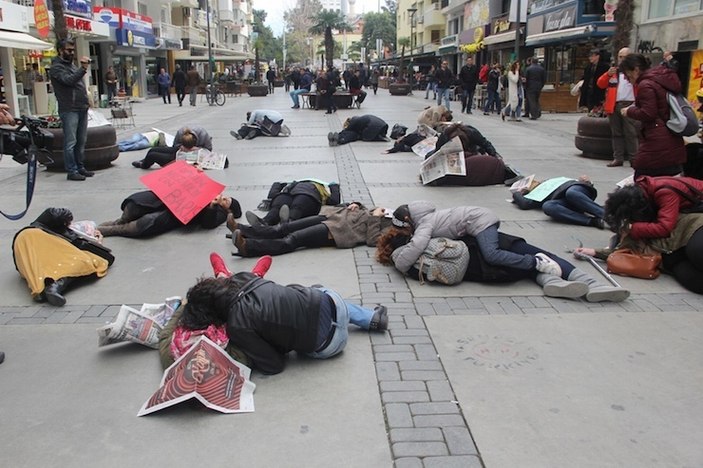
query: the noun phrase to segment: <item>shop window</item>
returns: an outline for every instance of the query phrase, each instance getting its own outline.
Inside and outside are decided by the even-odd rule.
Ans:
[[[584,2],[584,6],[583,15],[604,15],[605,13],[604,2],[601,0],[587,0]]]
[[[501,0],[501,12],[499,16],[502,15],[509,14],[510,10],[511,2],[513,0]]]
[[[647,17],[649,19],[655,19],[678,15],[691,14],[703,10],[703,0],[682,0],[666,1],[650,0]]]
[[[147,16],[148,16],[147,11],[147,5],[140,2],[138,2],[137,5],[138,10],[137,11],[140,15]]]

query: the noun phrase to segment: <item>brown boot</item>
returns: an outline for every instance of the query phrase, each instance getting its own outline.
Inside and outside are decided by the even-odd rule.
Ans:
[[[238,224],[234,217],[233,213],[228,213],[226,223],[227,228],[232,232],[236,231],[238,228]]]
[[[232,234],[232,242],[234,246],[238,249],[238,254],[245,257],[247,256],[246,239],[242,236],[241,231],[237,229]]]

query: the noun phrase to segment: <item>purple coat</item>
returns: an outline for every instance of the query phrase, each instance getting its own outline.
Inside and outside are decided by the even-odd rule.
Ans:
[[[686,160],[686,152],[684,146],[684,139],[668,130],[665,124],[669,117],[669,106],[667,100],[667,91],[673,93],[680,93],[682,88],[680,81],[676,73],[667,67],[657,66],[642,73],[637,81],[635,104],[627,111],[627,116],[641,122],[642,126],[639,142],[639,147],[632,165],[637,170],[642,171],[649,175],[672,175],[659,173],[656,170],[683,164]]]

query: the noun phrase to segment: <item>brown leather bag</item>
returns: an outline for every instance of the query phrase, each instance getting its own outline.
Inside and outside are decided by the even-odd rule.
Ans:
[[[608,256],[607,261],[607,271],[622,276],[626,276],[644,279],[654,279],[660,275],[659,265],[660,267],[662,260],[661,254],[657,253],[642,253],[634,251],[630,249],[617,249]]]

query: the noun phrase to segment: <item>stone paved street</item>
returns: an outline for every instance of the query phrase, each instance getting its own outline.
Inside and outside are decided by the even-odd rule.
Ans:
[[[362,467],[647,467],[703,466],[701,397],[703,297],[687,292],[668,276],[652,281],[617,278],[633,292],[629,300],[617,304],[546,298],[536,284],[526,281],[503,285],[468,283],[447,287],[415,282],[375,262],[373,248],[307,250],[276,257],[268,277],[281,283],[324,284],[363,305],[386,304],[390,312],[389,334],[353,333],[343,355],[321,363],[292,357],[284,373],[269,377],[254,371],[256,413],[225,416],[187,404],[139,419],[135,414],[159,384],[161,373],[156,352],[131,344],[98,349],[94,328],[114,318],[122,304],[138,305],[185,293],[198,277],[209,274],[208,253],[220,252],[232,270],[248,270],[255,260],[232,257],[225,225],[213,231],[182,230],[146,240],[106,239],[117,259],[105,278],[67,293],[67,305],[59,308],[33,303],[11,260],[13,234],[49,206],[68,206],[77,218],[101,222],[119,217],[122,198],[143,188],[138,178],[147,172],[131,167],[146,151],[122,153],[112,167],[83,182],[68,182],[63,173],[40,171],[32,207],[22,221],[0,220],[0,348],[8,355],[0,370],[0,449],[4,466],[137,466],[193,466]],[[394,97],[384,90],[369,95],[360,110],[342,110],[329,116],[320,111],[290,109],[290,100],[280,88],[268,98],[229,97],[224,107],[165,105],[156,99],[134,104],[137,127],[119,131],[118,140],[153,127],[173,133],[183,125],[203,125],[213,136],[213,147],[229,154],[230,168],[207,174],[226,185],[245,210],[254,210],[273,182],[312,177],[341,183],[344,202],[359,201],[369,206],[393,207],[411,200],[427,199],[442,207],[477,204],[494,209],[502,219],[501,229],[560,254],[579,243],[595,246],[607,244],[608,231],[553,223],[539,211],[521,211],[506,201],[510,196],[506,187],[423,187],[418,179],[420,159],[410,153],[381,154],[390,143],[359,143],[329,148],[326,133],[340,130],[346,117],[368,113],[411,128],[428,101],[421,95]],[[502,122],[498,116],[460,115],[460,102],[453,102],[455,118],[480,128],[511,166],[540,178],[589,174],[599,191],[599,202],[631,168],[605,168],[605,162],[580,158],[573,144],[578,114],[546,114],[539,121]],[[236,141],[228,134],[244,120],[245,111],[257,108],[281,109],[293,136]],[[4,156],[0,164],[0,210],[16,213],[24,203],[25,169]],[[577,265],[602,280],[589,264]]]

